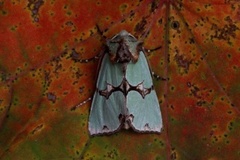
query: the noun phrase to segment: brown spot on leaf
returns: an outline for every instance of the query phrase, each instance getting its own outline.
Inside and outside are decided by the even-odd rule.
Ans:
[[[48,100],[52,101],[54,104],[56,100],[56,95],[54,93],[50,92],[46,94],[48,95],[47,96]]]
[[[71,58],[74,60],[78,60],[79,58],[80,57],[78,52],[76,52],[76,51],[73,47],[71,54]]]
[[[68,26],[72,26],[73,24],[73,22],[71,21],[67,21],[65,24]]]
[[[42,0],[29,0],[29,4],[28,2],[27,8],[32,12],[32,17],[34,21],[34,22],[38,22],[39,20],[39,11],[40,7],[44,4],[44,1]]]
[[[143,33],[145,29],[145,27],[147,23],[147,21],[145,17],[143,17],[141,21],[137,24],[134,30],[136,33],[136,35],[141,35],[141,33]]]
[[[79,79],[82,75],[83,77],[83,74],[79,68],[77,68],[77,71],[75,73],[77,79]]]
[[[206,105],[209,106],[213,105],[212,96],[211,98],[212,91],[211,89],[203,88],[199,88],[197,85],[193,84],[189,83],[191,82],[187,82],[187,85],[190,89],[190,93],[191,91],[190,96],[191,96],[195,97],[197,101],[196,104],[198,106],[202,106]]]
[[[156,0],[152,2],[151,5],[150,12],[154,12],[158,7],[159,5],[159,1],[156,1]]]
[[[187,86],[189,87],[193,86],[191,84],[191,82],[187,82]]]
[[[172,21],[171,26],[172,29],[177,30],[179,29],[180,25],[178,21]]]
[[[83,93],[84,92],[84,88],[86,87],[83,86],[81,87],[79,87],[79,93]]]
[[[199,106],[204,106],[202,105],[206,103],[206,102],[201,100],[196,103],[198,107]]]
[[[177,53],[174,58],[175,58],[176,62],[178,66],[179,67],[183,68],[186,73],[188,72],[190,64],[192,63],[192,60],[190,60],[184,57],[184,55],[181,55]]]
[[[214,34],[212,35],[211,36],[211,40],[218,39],[218,40],[222,40],[227,41],[230,45],[231,43],[231,38],[236,38],[236,31],[240,30],[239,29],[233,22],[229,16],[224,19],[224,20],[229,23],[227,24],[226,24],[222,27],[221,27],[216,24],[212,24],[212,25],[211,29],[214,30]]]
[[[193,96],[197,98],[201,98],[201,96],[199,94],[200,89],[195,85],[192,85],[190,90]]]

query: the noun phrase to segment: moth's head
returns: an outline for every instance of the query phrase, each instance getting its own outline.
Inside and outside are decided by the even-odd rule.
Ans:
[[[142,43],[143,42],[138,41],[135,37],[126,31],[124,30],[121,31],[121,32],[116,35],[111,39],[107,41],[107,45],[109,52],[111,61],[115,63],[129,63],[131,60],[133,63],[137,62],[139,54],[139,50],[141,49]]]

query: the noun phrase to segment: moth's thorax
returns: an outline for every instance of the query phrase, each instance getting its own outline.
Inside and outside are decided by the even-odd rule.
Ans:
[[[129,52],[129,48],[127,44],[124,40],[123,38],[119,43],[119,46],[116,53],[114,57],[114,62],[121,63],[126,63],[130,62],[133,58],[133,57],[130,51]]]
[[[111,62],[116,63],[127,63],[131,62],[136,63],[138,59],[139,55],[139,49],[142,43],[136,39],[136,38],[126,31],[122,30],[124,31],[122,31],[111,39],[107,41],[107,45],[110,56]]]

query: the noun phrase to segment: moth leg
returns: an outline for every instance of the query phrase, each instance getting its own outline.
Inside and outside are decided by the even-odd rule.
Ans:
[[[71,111],[72,111],[78,108],[87,103],[87,102],[92,100],[92,98],[90,96],[88,99],[72,107],[71,106]]]
[[[105,35],[104,37],[104,32],[108,31],[107,30],[106,28],[104,31],[100,29],[99,25],[97,24],[96,23],[96,28],[98,33],[100,34],[103,41],[106,42],[107,39]]]
[[[157,80],[161,80],[164,81],[169,80],[169,78],[165,78],[159,75],[158,75],[154,72],[152,72],[152,76]],[[158,47],[151,49],[144,49],[147,51],[147,55],[148,57],[151,53],[152,52],[156,51],[162,48],[162,46],[158,46]]]
[[[152,76],[157,80],[168,81],[169,79],[170,78],[165,78],[158,75],[154,72],[152,72]]]
[[[162,46],[158,46],[158,47],[151,49],[144,49],[147,51],[148,55],[152,54],[150,53],[153,52],[162,48]]]

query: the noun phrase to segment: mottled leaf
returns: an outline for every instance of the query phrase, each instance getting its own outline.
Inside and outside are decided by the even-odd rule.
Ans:
[[[95,1],[88,0],[74,1],[66,0],[58,1],[32,0],[24,1],[12,0],[10,1],[0,1],[0,122],[0,159],[47,159],[157,159],[161,160],[170,159],[201,159],[238,159],[240,155],[240,145],[238,141],[240,132],[240,103],[239,99],[240,91],[240,2],[236,0],[197,0],[193,1],[180,0],[106,1],[101,0]],[[159,98],[163,119],[164,129],[161,134],[140,134],[128,129],[109,136],[90,137],[87,128],[90,103],[89,98],[93,95],[97,73],[98,60],[91,59],[88,63],[78,63],[83,59],[93,58],[102,51],[106,38],[110,38],[123,29],[131,33],[144,43],[148,60],[152,70],[158,75],[169,80],[154,79],[154,85]],[[79,103],[83,104],[72,112],[71,108]]]

